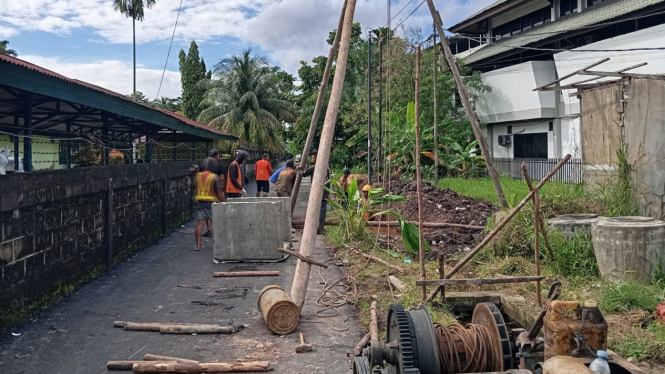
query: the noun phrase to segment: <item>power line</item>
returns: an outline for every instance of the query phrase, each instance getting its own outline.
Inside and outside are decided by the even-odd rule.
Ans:
[[[396,30],[412,15],[427,1],[425,0],[423,0],[408,16],[397,25],[393,31]]]
[[[158,99],[166,69],[170,55],[178,22],[180,11],[181,13],[182,4],[183,0],[180,0],[180,4],[178,10],[172,36],[167,55],[162,75],[161,77],[159,86],[157,94],[155,98],[156,99]]]
[[[389,19],[389,21],[382,27],[385,27],[390,24],[390,22],[394,20],[403,10],[405,10],[408,5],[414,1],[415,0],[410,0],[395,16]]]

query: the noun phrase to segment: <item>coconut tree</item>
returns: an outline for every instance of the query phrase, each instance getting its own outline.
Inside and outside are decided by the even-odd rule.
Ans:
[[[277,73],[277,69],[270,67],[265,57],[251,54],[251,49],[245,49],[242,54],[229,57],[221,60],[215,67],[213,79],[204,79],[199,83],[206,88],[201,105],[204,108],[198,117],[198,121],[223,130],[269,149],[282,151],[284,147],[279,137],[284,122],[294,123],[296,118],[293,113],[293,106],[290,102],[280,99],[280,84],[281,80]]]
[[[156,4],[156,0],[113,0],[113,8],[117,11],[129,18],[132,18],[133,34],[133,94],[136,94],[136,41],[135,22],[144,20],[144,8],[150,8]]]
[[[8,55],[9,56],[16,57],[17,55],[16,51],[8,48],[9,41],[5,40],[0,40],[0,54]]]

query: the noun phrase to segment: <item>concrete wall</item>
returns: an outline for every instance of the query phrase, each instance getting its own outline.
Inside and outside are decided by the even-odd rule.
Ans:
[[[635,79],[625,86],[626,103],[623,116],[621,112],[622,88],[618,83],[603,88],[581,92],[582,144],[585,182],[591,186],[606,181],[614,172],[615,165],[618,161],[616,151],[622,144],[621,136],[625,137],[623,143],[628,144],[628,160],[633,170],[633,179],[635,183],[640,204],[641,214],[660,219],[665,217],[664,203],[665,194],[665,88],[661,81]]]
[[[112,179],[113,199],[112,221],[113,253],[116,262],[122,260],[133,251],[146,245],[169,229],[191,217],[192,201],[190,162],[165,164],[120,165],[7,175],[1,178],[0,191],[0,312],[22,307],[45,295],[49,295],[61,284],[66,285],[86,277],[94,270],[104,271],[108,256],[108,229],[109,215],[108,198],[109,180]]]
[[[537,87],[543,85],[556,79],[556,70],[553,61],[531,61],[482,74],[483,83],[491,87],[491,92],[481,94],[476,103],[476,110],[479,117],[484,123],[493,123],[532,120],[547,118],[554,118],[556,114],[556,97],[554,91],[536,92],[532,91]]]

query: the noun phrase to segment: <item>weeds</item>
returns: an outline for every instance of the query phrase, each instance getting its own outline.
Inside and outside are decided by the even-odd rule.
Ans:
[[[646,329],[640,327],[636,327],[626,336],[620,341],[610,345],[615,350],[621,355],[632,357],[637,360],[656,359],[665,360],[665,325],[660,325],[656,322],[652,322]]]
[[[619,283],[609,283],[603,286],[600,292],[599,306],[603,311],[612,313],[615,312],[627,312],[633,309],[642,309],[648,311],[653,311],[663,298],[663,289],[657,286],[646,285],[632,281],[627,281]]]
[[[553,231],[549,233],[550,243],[553,249],[554,261],[547,261],[546,266],[555,274],[578,280],[587,280],[596,278],[600,275],[598,267],[590,238],[584,234],[576,233],[572,239],[567,239],[564,235],[557,231]]]
[[[599,184],[598,197],[605,210],[605,215],[610,217],[621,216],[631,216],[638,215],[639,210],[633,181],[631,175],[631,166],[628,161],[628,145],[626,144],[616,151],[618,162],[615,164],[616,172],[615,178],[605,183]]]

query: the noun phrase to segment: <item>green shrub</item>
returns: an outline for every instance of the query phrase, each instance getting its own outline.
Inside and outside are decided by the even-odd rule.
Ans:
[[[557,231],[551,231],[548,236],[553,252],[554,260],[545,262],[547,267],[554,273],[568,278],[587,279],[596,278],[600,275],[597,263],[590,238],[583,234],[576,234],[572,239],[568,240],[564,235]]]
[[[599,183],[597,194],[599,199],[605,210],[605,215],[610,217],[621,216],[633,216],[639,213],[637,196],[635,192],[634,184],[631,175],[631,166],[628,162],[627,156],[628,152],[628,146],[627,144],[616,151],[618,161],[615,165],[616,173],[612,179],[605,183]]]

